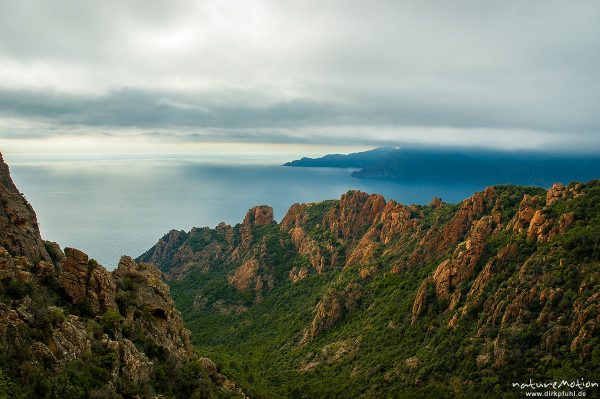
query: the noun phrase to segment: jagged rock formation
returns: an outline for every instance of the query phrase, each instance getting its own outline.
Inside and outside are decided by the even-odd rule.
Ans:
[[[341,377],[327,387],[314,387],[313,395],[346,397],[350,389],[356,396],[378,397],[398,391],[445,396],[468,392],[480,394],[481,380],[500,374],[507,382],[523,375],[540,376],[597,375],[600,365],[600,290],[600,181],[554,185],[548,190],[532,187],[492,186],[454,205],[435,197],[429,205],[406,205],[352,190],[335,201],[293,205],[279,224],[273,223],[269,211],[262,226],[256,226],[256,209],[250,210],[243,223],[233,226],[222,225],[164,237],[156,246],[137,260],[154,262],[165,272],[177,293],[184,316],[194,321],[202,314],[210,315],[226,333],[210,334],[210,326],[194,323],[195,329],[218,344],[218,348],[247,345],[247,352],[226,354],[243,363],[246,357],[280,348],[272,357],[260,357],[261,367],[270,364],[273,372],[311,387],[310,374],[316,369]],[[265,382],[263,395],[291,395],[283,384],[274,388]],[[360,377],[376,382],[371,390],[355,390],[347,381],[360,385]],[[488,391],[510,389],[506,382],[493,380]],[[338,344],[354,342],[357,336],[363,337],[360,345]],[[333,355],[337,347],[349,356]],[[445,386],[441,391],[428,391],[432,386]],[[279,369],[282,365],[293,365],[286,372]],[[233,374],[244,381],[243,370]],[[248,382],[244,388],[259,389]]]
[[[11,178],[8,167],[0,154],[0,231],[2,231],[0,238],[0,246],[4,247],[10,254],[17,256],[24,256],[34,261],[50,259],[42,241],[35,213],[32,207],[20,193]]]
[[[237,265],[236,268],[227,272],[227,282],[239,291],[254,291],[256,301],[260,299],[263,291],[272,289],[274,278],[266,241],[257,237],[257,231],[260,235],[265,229],[278,229],[273,217],[273,208],[266,206],[257,206],[248,210],[243,222],[234,227],[221,223],[215,229],[203,228],[194,228],[188,233],[173,230],[166,235],[153,247],[137,259],[157,265],[166,273],[167,278],[176,279],[185,276],[193,269],[207,273],[214,269],[214,265],[224,264],[231,265]],[[243,309],[237,302],[233,307]],[[222,309],[223,302],[219,305]]]
[[[144,332],[158,347],[162,348],[171,356],[184,360],[191,355],[190,333],[185,327],[180,314],[176,309],[170,294],[169,287],[162,281],[162,273],[152,265],[134,262],[130,257],[123,256],[112,276],[118,288],[117,297],[125,322],[129,324],[132,329]],[[128,286],[134,288],[127,291]]]
[[[154,265],[137,263],[128,257],[123,257],[117,269],[111,273],[81,251],[71,248],[62,251],[56,243],[42,241],[33,209],[16,189],[0,156],[0,298],[0,376],[3,382],[0,393],[4,397],[124,397],[155,397],[162,393],[178,397],[190,397],[193,392],[228,397],[244,396],[231,381],[221,375],[210,360],[197,358],[192,351],[190,336],[162,278],[162,274]],[[196,373],[190,380],[190,372]],[[168,383],[160,379],[171,379]]]
[[[244,225],[253,227],[256,226],[263,226],[275,223],[273,211],[271,207],[264,205],[260,206],[256,206],[250,209],[247,213],[244,219]]]
[[[362,288],[358,283],[350,283],[341,292],[332,287],[318,304],[315,310],[315,315],[309,328],[304,331],[301,344],[304,344],[317,336],[321,333],[332,328],[335,324],[357,308],[359,301],[363,295]]]
[[[58,280],[60,285],[70,299],[73,304],[80,305],[84,304],[89,307],[89,311],[93,314],[99,314],[107,311],[110,309],[117,309],[116,300],[116,285],[109,272],[105,269],[99,266],[94,260],[90,260],[88,255],[76,249],[70,248],[65,248],[64,255],[64,261],[62,264],[63,272],[59,275]],[[60,248],[54,250],[60,254]]]
[[[353,239],[361,237],[372,224],[384,208],[386,203],[382,195],[369,195],[363,192],[357,191],[350,191],[342,196],[337,206],[332,207],[326,219],[330,231],[339,239]]]
[[[171,230],[153,247],[152,256],[147,258],[148,263],[159,265],[164,259],[173,259],[174,261],[179,260],[177,252],[182,253],[181,247],[189,236],[183,231]],[[190,234],[192,234],[193,230]]]

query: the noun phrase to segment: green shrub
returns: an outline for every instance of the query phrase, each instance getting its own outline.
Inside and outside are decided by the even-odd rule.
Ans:
[[[33,293],[33,285],[30,283],[17,280],[9,280],[5,285],[5,292],[10,298],[18,300],[24,298],[24,297]]]
[[[15,397],[15,385],[11,379],[5,375],[4,371],[0,368],[0,399],[11,399]]]
[[[114,336],[115,331],[119,330],[123,321],[123,317],[121,315],[117,310],[113,309],[108,309],[100,318],[100,326],[104,332],[110,335]]]

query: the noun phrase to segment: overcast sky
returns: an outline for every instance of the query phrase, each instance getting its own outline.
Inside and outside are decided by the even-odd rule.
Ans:
[[[484,146],[508,149],[531,149],[600,152],[600,1],[416,1],[240,0],[170,1],[0,0],[0,150],[39,147],[43,152],[50,143],[88,145],[103,142],[108,152],[112,143],[153,143],[155,149],[223,142],[350,146],[404,145],[413,143]]]

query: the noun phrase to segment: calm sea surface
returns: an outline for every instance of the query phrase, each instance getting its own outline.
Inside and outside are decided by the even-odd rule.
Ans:
[[[109,269],[115,268],[121,255],[125,254],[136,257],[151,247],[163,235],[171,229],[188,230],[195,226],[214,226],[222,221],[232,225],[241,222],[247,210],[253,205],[266,204],[274,208],[276,219],[280,221],[291,204],[298,202],[312,202],[337,198],[347,190],[356,189],[371,193],[378,193],[406,204],[414,203],[421,204],[428,203],[434,195],[450,202],[457,202],[484,187],[471,185],[409,184],[398,182],[352,178],[348,169],[293,168],[274,165],[238,162],[205,163],[193,160],[170,159],[166,160],[133,160],[46,162],[21,162],[11,165],[11,171],[15,182],[36,210],[44,239],[56,241],[63,247],[68,246],[82,249]]]

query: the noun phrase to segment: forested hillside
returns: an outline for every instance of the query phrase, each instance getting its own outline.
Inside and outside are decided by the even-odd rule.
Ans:
[[[350,190],[338,200],[293,205],[280,223],[275,222],[269,206],[251,208],[242,224],[171,232],[137,260],[156,264],[168,275],[174,299],[191,330],[193,343],[205,354],[215,359],[225,373],[232,375],[249,395],[256,398],[311,397],[522,397],[524,393],[511,386],[512,382],[583,378],[600,381],[600,181],[585,183],[557,184],[548,190],[533,187],[493,186],[457,204],[447,204],[436,198],[427,206],[401,204],[376,196]]]

